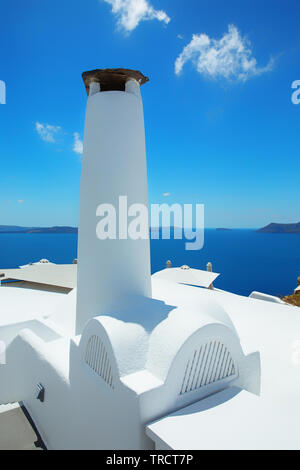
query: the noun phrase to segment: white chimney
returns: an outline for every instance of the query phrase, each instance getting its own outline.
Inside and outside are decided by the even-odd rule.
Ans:
[[[87,104],[80,197],[78,253],[78,278],[76,334],[81,334],[84,326],[89,319],[99,315],[113,315],[122,311],[129,295],[151,296],[150,249],[149,239],[145,240],[119,239],[118,234],[119,216],[118,209],[120,196],[127,196],[128,207],[132,204],[139,203],[148,207],[148,197],[143,106],[139,87],[149,80],[139,72],[125,69],[106,69],[82,73],[89,97]],[[113,240],[109,239],[101,240],[96,236],[96,227],[99,221],[96,212],[99,204],[110,204],[115,207],[117,218],[117,239]]]

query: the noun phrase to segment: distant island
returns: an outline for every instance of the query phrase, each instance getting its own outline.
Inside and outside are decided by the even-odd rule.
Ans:
[[[266,233],[293,233],[300,234],[300,222],[296,223],[285,224],[275,223],[271,223],[268,225],[258,230],[257,231],[257,232]]]
[[[74,234],[78,234],[78,228],[74,227],[65,226],[45,227],[28,227],[12,226],[0,225],[0,234],[13,234],[11,233],[20,234]]]
[[[78,234],[78,228],[76,227],[65,226],[43,227],[24,227],[20,226],[0,225],[0,235],[3,234]],[[293,233],[300,234],[300,222],[296,223],[286,224],[275,223],[271,223],[264,227],[255,231],[262,233]],[[215,229],[218,231],[232,231],[231,228],[220,227]],[[156,232],[156,231],[160,232],[163,228],[153,227],[151,229],[152,233]],[[167,227],[171,230],[179,230],[175,227]]]

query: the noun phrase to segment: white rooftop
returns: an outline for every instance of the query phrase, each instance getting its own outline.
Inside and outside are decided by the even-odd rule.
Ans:
[[[34,264],[24,266],[18,269],[4,269],[0,270],[0,277],[0,281],[11,280],[15,280],[47,285],[68,288],[72,289],[72,288],[76,287],[77,277],[77,264],[70,264],[60,265],[52,263],[43,263],[39,262]],[[5,276],[1,276],[2,273]]]
[[[183,266],[178,268],[167,268],[154,274],[153,277],[156,279],[162,279],[178,283],[196,286],[208,288],[215,280],[220,274],[197,269],[191,268],[187,266]]]
[[[300,424],[298,414],[294,412],[294,405],[290,401],[286,401],[277,394],[271,396],[259,397],[246,391],[231,387],[169,415],[147,426],[147,434],[156,444],[156,449],[191,450],[286,450],[299,449]]]

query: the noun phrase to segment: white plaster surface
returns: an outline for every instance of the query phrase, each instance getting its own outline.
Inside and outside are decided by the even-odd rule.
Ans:
[[[0,287],[0,326],[22,323],[29,320],[40,318],[47,315],[50,315],[63,299],[65,295],[60,293],[41,291],[36,291],[28,289],[20,289],[16,287],[4,288]]]
[[[81,334],[85,323],[94,316],[110,314],[122,310],[125,295],[140,295],[151,296],[150,261],[150,251],[149,240],[115,239],[98,240],[96,233],[96,227],[101,218],[96,216],[96,209],[101,204],[111,204],[117,210],[119,206],[119,196],[127,196],[128,206],[138,203],[148,206],[144,120],[142,102],[132,93],[109,91],[95,94],[88,99],[86,116],[79,216],[78,267],[78,291],[76,332]]]
[[[45,301],[56,298],[54,315],[43,321],[56,327],[57,335],[49,339],[41,330],[17,332],[8,350],[8,363],[13,377],[0,366],[0,380],[11,380],[11,400],[24,400],[43,437],[49,448],[151,448],[151,441],[146,438],[143,429],[149,422],[189,405],[188,400],[179,403],[174,384],[183,371],[178,366],[177,373],[168,379],[168,368],[186,340],[192,341],[193,332],[203,334],[202,328],[220,326],[231,344],[236,334],[246,355],[259,350],[261,363],[261,395],[257,397],[246,391],[240,393],[223,407],[218,406],[206,411],[204,419],[197,407],[166,421],[174,426],[172,438],[159,432],[160,438],[173,448],[220,448],[234,446],[238,448],[258,446],[258,440],[253,437],[254,429],[262,427],[266,432],[259,431],[260,441],[259,448],[269,447],[296,448],[297,442],[294,432],[298,431],[297,423],[299,414],[299,366],[293,355],[300,328],[300,317],[297,309],[223,292],[181,285],[175,287],[171,282],[153,280],[153,293],[156,299],[131,299],[119,318],[103,316],[91,321],[82,335],[68,339],[74,333],[75,303],[75,291],[66,296],[56,294],[18,289],[0,289],[0,301],[24,310],[24,292],[29,307],[42,296]],[[116,387],[112,392],[84,363],[84,343],[92,333],[101,335],[110,349],[110,359],[114,369]],[[232,429],[232,441],[227,435],[222,442],[222,434],[206,433],[206,439],[199,444],[191,438],[189,444],[174,432],[180,428],[187,437],[193,426],[202,429],[202,421],[205,429],[219,424],[219,430]],[[46,387],[46,399],[44,405],[34,398],[35,386],[40,382]],[[166,344],[167,357],[151,351],[159,351]],[[253,416],[264,418],[263,424],[256,425]],[[228,415],[227,425],[223,419],[223,413]],[[236,428],[241,416],[240,433]],[[233,440],[238,434],[242,435],[240,441]],[[283,426],[288,421],[292,424],[289,428]],[[250,432],[244,422],[248,421]],[[274,420],[279,423],[276,429]],[[135,302],[138,308],[133,310]]]
[[[299,415],[294,413],[294,405],[288,400],[280,399],[276,393],[274,397],[258,397],[246,391],[241,391],[237,388],[232,387],[178,411],[147,426],[147,434],[156,444],[156,449],[189,450],[285,450],[300,449],[300,430]]]

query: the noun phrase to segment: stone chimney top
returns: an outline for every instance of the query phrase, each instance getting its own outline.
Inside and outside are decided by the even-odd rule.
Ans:
[[[133,80],[142,85],[149,81],[149,78],[143,75],[141,72],[133,70],[127,69],[120,68],[116,69],[97,69],[91,71],[83,72],[82,77],[85,84],[86,89],[88,96],[90,93],[90,83],[99,83],[101,91],[110,91],[114,90],[119,91],[125,91],[125,86],[128,81]]]

